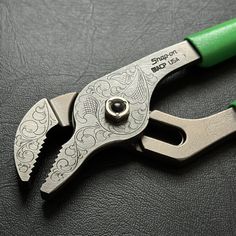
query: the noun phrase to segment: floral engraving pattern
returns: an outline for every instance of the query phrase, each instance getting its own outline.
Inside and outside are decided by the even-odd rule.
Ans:
[[[150,90],[157,81],[157,78],[152,74],[148,75],[143,72],[139,66],[133,66],[135,67],[113,73],[94,81],[86,86],[79,94],[75,102],[74,109],[74,118],[76,126],[75,132],[72,138],[64,145],[59,154],[44,185],[46,189],[52,188],[53,183],[58,184],[71,176],[91,152],[100,147],[111,142],[129,139],[140,133],[146,126],[148,119],[150,94]],[[105,118],[105,101],[114,96],[122,97],[128,100],[130,104],[130,113],[128,121],[121,125],[115,125],[108,122]]]
[[[20,177],[28,179],[41,148],[45,138],[46,138],[46,134],[49,129],[57,124],[58,122],[51,108],[46,99],[42,99],[31,108],[25,116],[19,126],[16,134],[15,143],[15,150],[14,148],[15,156],[15,160]]]

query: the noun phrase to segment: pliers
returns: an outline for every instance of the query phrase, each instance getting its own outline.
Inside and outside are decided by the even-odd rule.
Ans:
[[[26,182],[30,180],[32,170],[39,154],[47,134],[55,126],[73,126],[74,132],[70,140],[63,145],[41,189],[43,196],[51,195],[63,186],[80,168],[83,163],[98,151],[110,145],[125,145],[143,153],[151,153],[179,161],[188,159],[224,137],[236,132],[236,102],[232,102],[229,108],[217,114],[201,119],[182,119],[156,110],[150,111],[150,101],[153,92],[161,80],[177,70],[189,65],[197,64],[204,67],[212,66],[236,55],[236,18],[186,37],[184,41],[156,52],[89,83],[82,91],[65,94],[49,100],[45,98],[36,103],[27,113],[21,121],[16,133],[14,147],[14,156],[16,168],[21,181]],[[168,137],[177,136],[177,141],[153,137],[148,134],[147,127],[150,122],[169,128],[167,133]]]

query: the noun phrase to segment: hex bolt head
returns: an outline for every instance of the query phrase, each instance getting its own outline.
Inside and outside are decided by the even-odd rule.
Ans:
[[[130,107],[129,102],[125,99],[121,97],[111,97],[110,99],[106,100],[105,105],[105,116],[108,121],[113,122],[118,124],[122,122],[122,123],[126,121],[128,118],[130,111]]]

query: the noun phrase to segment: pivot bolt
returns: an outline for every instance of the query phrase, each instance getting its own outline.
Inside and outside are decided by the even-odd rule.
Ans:
[[[121,97],[113,97],[109,99],[108,99],[105,104],[105,117],[110,121],[117,123],[123,122],[127,120],[130,112],[130,109],[129,102],[125,99]]]

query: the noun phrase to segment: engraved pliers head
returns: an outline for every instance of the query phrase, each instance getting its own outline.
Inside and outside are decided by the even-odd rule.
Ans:
[[[156,86],[164,77],[182,67],[191,63],[199,60],[199,56],[188,42],[184,41],[154,53],[118,70],[93,81],[84,88],[78,95],[74,93],[50,100],[43,99],[33,106],[23,119],[19,126],[16,134],[15,147],[15,158],[16,168],[22,181],[28,181],[33,167],[47,133],[54,125],[68,125],[73,116],[74,133],[69,141],[64,144],[49,173],[45,183],[41,186],[41,192],[45,194],[52,194],[67,182],[77,171],[84,162],[96,151],[109,145],[121,143],[137,143],[148,123],[149,119],[149,110],[151,97]],[[165,61],[160,64],[156,62],[162,59],[165,54]],[[73,108],[71,109],[72,102],[75,98]],[[71,110],[72,114],[68,117]]]

